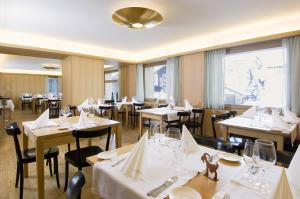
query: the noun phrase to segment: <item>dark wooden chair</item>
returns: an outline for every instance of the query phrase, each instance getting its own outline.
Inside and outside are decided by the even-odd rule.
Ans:
[[[18,139],[18,135],[22,133],[21,132],[17,124],[18,123],[12,123],[6,127],[6,131],[8,135],[13,136],[17,158],[17,167],[16,178],[15,187],[18,187],[18,182],[20,177],[20,199],[24,198],[23,197],[23,190],[24,178],[23,165],[29,163],[36,162],[36,152],[35,148],[30,148],[23,151],[21,150],[20,145]],[[53,157],[54,161],[54,172],[56,176],[57,187],[59,188],[60,186],[59,180],[58,163],[58,158],[59,152],[58,148],[54,147],[47,149],[44,152],[44,159],[45,159],[49,160],[49,164],[50,174],[52,177],[52,169],[51,160]]]
[[[236,137],[231,135],[227,138],[229,142],[231,142],[234,146],[235,150],[237,150],[239,156],[240,154],[241,156],[241,151],[244,149],[245,143],[247,139],[246,138],[238,137]],[[216,115],[212,115],[211,119],[213,131],[213,134],[214,138],[217,138],[216,129],[216,124],[218,121],[225,120],[230,118],[230,115],[227,111],[227,113]],[[231,114],[235,114],[234,110]]]
[[[178,120],[168,121],[164,121],[167,123],[167,127],[166,127],[167,129],[171,127],[180,128],[178,129],[182,130],[182,126],[184,125],[188,126],[188,125],[190,122],[190,118],[191,112],[189,111],[179,111],[177,112]]]
[[[231,153],[234,153],[235,149],[233,145],[233,144],[228,141],[215,138],[202,136],[196,135],[194,135],[194,138],[199,145],[207,146],[208,147],[223,151]]]
[[[49,117],[50,119],[57,118],[59,117],[60,109],[60,100],[48,100],[49,112]]]
[[[91,138],[100,137],[106,135],[107,135],[106,148],[105,147],[106,152],[109,148],[109,145],[111,133],[111,127],[108,128],[99,130],[90,131],[86,131],[74,130],[73,133],[72,133],[76,140],[76,148],[78,149],[70,151],[65,154],[65,185],[64,190],[66,190],[68,183],[69,164],[70,164],[78,168],[78,170],[82,170],[83,167],[86,167],[91,166],[89,165],[91,164],[87,163],[86,158],[97,154],[104,151],[104,150],[97,146],[89,146],[82,148],[80,146],[80,139],[83,138]]]
[[[42,111],[42,102],[43,98],[42,97],[39,97],[34,99],[35,101],[34,106],[35,104],[35,112],[38,113],[41,111]]]
[[[111,121],[113,118],[114,120],[114,107],[113,105],[105,106],[101,106],[103,105],[99,106],[100,116],[103,117],[105,116],[106,118],[108,113],[109,113]]]
[[[32,96],[22,96],[21,106],[22,110],[25,110],[26,106],[26,104],[31,111],[32,109]]]
[[[160,104],[159,103],[158,108],[161,108],[168,107],[168,104]]]
[[[137,123],[139,116],[139,112],[136,111],[142,109],[143,106],[144,108],[145,104],[143,103],[133,103],[133,109],[131,111],[130,110],[128,114],[133,128],[134,129],[137,124]]]
[[[189,129],[192,129],[193,130],[193,134],[197,133],[196,132],[196,129],[200,128],[201,134],[199,135],[203,136],[203,127],[202,129],[204,117],[205,111],[204,109],[194,109],[196,108],[192,109],[192,113],[193,117],[187,125],[188,130]]]
[[[76,111],[77,107],[72,105],[68,105],[69,108],[71,113],[71,116],[76,116]]]
[[[277,164],[278,162],[283,164],[286,167],[288,167],[290,164],[293,158],[295,153],[293,152],[285,151],[281,151],[277,150],[276,152]]]
[[[85,183],[85,178],[84,174],[80,171],[78,171],[71,179],[67,187],[66,194],[67,195],[67,199],[80,199],[81,197],[81,191]]]

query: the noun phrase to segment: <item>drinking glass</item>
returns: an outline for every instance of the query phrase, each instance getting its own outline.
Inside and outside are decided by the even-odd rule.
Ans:
[[[60,111],[60,115],[63,116],[63,123],[67,123],[67,117],[71,114],[69,106],[66,106],[62,107]]]
[[[150,141],[150,147],[151,149],[155,149],[156,147],[155,148],[156,138],[155,133],[157,130],[156,131],[157,125],[158,124],[151,124],[151,125],[148,132],[148,138]]]
[[[266,181],[265,178],[265,174],[266,172],[271,166],[276,164],[276,152],[274,144],[272,141],[265,140],[261,139],[257,139],[255,142],[259,149],[258,158],[257,157],[258,166],[261,168],[262,172],[260,182],[260,190],[261,192],[265,192],[267,193],[271,191],[271,189],[269,185]]]

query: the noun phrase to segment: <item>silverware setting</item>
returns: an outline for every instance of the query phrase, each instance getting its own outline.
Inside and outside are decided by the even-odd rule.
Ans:
[[[123,158],[110,166],[115,167],[117,166],[125,160],[127,158]]]
[[[170,178],[161,185],[156,188],[155,188],[147,193],[147,196],[155,198],[156,197],[160,195],[158,194],[160,194],[165,190],[175,183],[176,181],[177,183],[178,177],[176,176],[174,176]]]

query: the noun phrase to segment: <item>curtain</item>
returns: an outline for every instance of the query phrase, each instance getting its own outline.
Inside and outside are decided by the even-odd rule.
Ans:
[[[174,103],[178,105],[181,105],[182,96],[181,79],[182,79],[181,74],[181,57],[173,57],[167,59],[166,68],[167,83],[166,90],[166,101],[169,103]]]
[[[224,74],[225,60],[226,50],[224,49],[220,49],[218,50],[206,51],[205,54],[205,98],[204,102],[206,108],[223,109],[224,107]]]
[[[143,64],[137,64],[136,67],[136,96],[137,100],[142,101],[144,101],[144,77]]]
[[[298,115],[300,114],[300,36],[295,36],[297,37],[292,37],[283,39],[284,59],[285,60],[286,72],[287,76],[286,77],[286,105],[290,110]]]
[[[124,90],[123,86],[124,76],[124,68],[123,70],[122,66],[120,66],[118,72],[118,84],[119,90],[118,88],[119,92],[118,95],[119,99],[116,100],[118,100],[123,99],[121,98],[125,96],[123,96],[124,94]]]

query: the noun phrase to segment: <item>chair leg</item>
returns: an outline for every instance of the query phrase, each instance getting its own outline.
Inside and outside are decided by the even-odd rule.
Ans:
[[[19,165],[20,173],[20,199],[24,198],[23,197],[23,187],[24,181],[23,168],[23,164],[21,164]]]
[[[57,156],[55,157],[54,158],[54,170],[56,177],[57,187],[60,188],[59,178],[58,165],[58,160]]]
[[[68,145],[68,152],[70,152],[71,148],[70,143],[66,144]]]
[[[68,162],[65,162],[65,182],[64,191],[66,191],[68,184],[68,180],[69,166]]]
[[[49,164],[49,168],[50,176],[52,177],[53,176],[52,169],[52,159],[50,157],[48,160]]]
[[[20,173],[20,167],[18,162],[17,164],[16,177],[15,187],[17,188],[18,186],[19,177]]]

